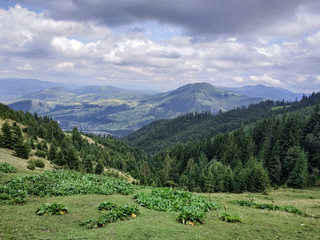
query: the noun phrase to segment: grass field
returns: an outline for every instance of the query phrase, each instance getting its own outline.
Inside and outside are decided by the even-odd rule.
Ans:
[[[106,227],[95,229],[87,229],[79,224],[91,218],[96,218],[102,214],[95,207],[104,200],[119,204],[131,204],[136,205],[132,195],[82,195],[44,198],[34,197],[28,197],[26,205],[8,205],[0,202],[0,239],[133,239],[242,239],[320,239],[320,188],[301,190],[287,189],[269,190],[267,195],[250,193],[236,194],[221,193],[213,194],[200,194],[220,203],[221,208],[215,211],[208,212],[204,224],[195,226],[181,224],[176,220],[178,212],[160,212],[141,207],[141,214],[127,221],[123,221],[107,224]],[[257,203],[270,203],[281,206],[290,205],[307,214],[307,217],[285,212],[264,210],[230,204],[230,200],[252,200]],[[41,171],[31,171],[26,169],[26,164],[11,156],[9,151],[0,149],[0,162],[6,161],[17,167],[17,173],[0,173],[1,184],[13,177],[34,174],[41,174]],[[34,213],[44,203],[52,203],[59,202],[68,207],[70,213],[63,215],[39,216]],[[242,219],[243,223],[227,223],[218,219],[225,210],[233,214],[238,214]],[[150,191],[149,189],[135,190],[135,192],[144,191]]]

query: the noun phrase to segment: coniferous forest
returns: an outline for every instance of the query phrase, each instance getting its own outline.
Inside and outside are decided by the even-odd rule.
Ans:
[[[80,133],[76,128],[69,132],[63,132],[57,122],[48,117],[41,117],[36,114],[14,111],[5,105],[0,104],[0,117],[6,120],[1,129],[0,146],[14,150],[16,156],[28,159],[32,148],[35,155],[47,158],[60,168],[66,168],[88,173],[94,173],[101,174],[105,168],[113,168],[128,173],[142,184],[156,186],[167,186],[199,192],[264,192],[269,185],[275,187],[284,185],[295,188],[319,185],[320,153],[320,93],[308,96],[304,96],[301,101],[292,103],[267,101],[262,103],[252,105],[247,108],[240,108],[214,116],[209,113],[188,114],[177,119],[165,121],[167,125],[171,126],[172,131],[165,134],[168,140],[160,150],[154,150],[149,153],[124,141],[108,136],[99,136]],[[152,131],[148,132],[144,131],[143,135],[147,135],[143,148],[147,148],[147,141],[151,144],[153,140]],[[215,125],[208,131],[204,131],[210,122]],[[193,134],[191,138],[183,139],[188,133]],[[190,120],[186,128],[181,126],[186,124],[185,118]],[[173,133],[178,135],[168,136]]]

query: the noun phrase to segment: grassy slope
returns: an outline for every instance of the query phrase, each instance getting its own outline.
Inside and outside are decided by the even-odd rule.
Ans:
[[[86,195],[46,198],[28,198],[27,203],[23,205],[8,205],[0,204],[0,239],[319,239],[320,233],[319,221],[320,211],[320,189],[298,190],[289,189],[271,190],[268,195],[244,193],[240,194],[229,194],[225,193],[213,194],[202,194],[217,201],[231,213],[240,215],[244,223],[238,224],[225,223],[218,219],[220,214],[224,211],[223,207],[217,211],[209,212],[206,218],[206,224],[198,226],[182,225],[175,220],[178,214],[174,212],[158,212],[141,207],[142,214],[135,218],[128,221],[112,223],[103,228],[90,230],[80,226],[80,222],[97,217],[102,214],[97,211],[96,206],[103,200],[111,201],[120,204],[134,204],[133,195],[111,195],[107,196],[95,195]],[[277,205],[291,205],[314,217],[304,217],[287,213],[263,210],[232,205],[229,200],[251,199],[259,203],[273,203]],[[61,202],[69,208],[70,213],[59,216],[39,216],[35,214],[36,209],[46,202]],[[7,150],[1,151],[0,159],[1,163],[5,160],[18,168],[17,174],[1,174],[2,179],[8,179],[14,176],[19,176],[29,174],[35,174],[36,172],[27,170],[19,160],[11,156]]]

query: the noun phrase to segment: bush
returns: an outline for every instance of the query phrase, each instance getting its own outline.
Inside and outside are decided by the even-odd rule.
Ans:
[[[4,162],[5,163],[0,163],[0,172],[7,173],[14,173],[16,172],[16,168],[8,163]]]
[[[237,215],[233,215],[229,213],[225,212],[224,213],[223,212],[219,218],[220,219],[223,221],[228,222],[235,223],[239,222],[240,224],[242,221],[242,219]]]
[[[260,204],[255,204],[255,208],[260,209],[272,210],[276,211],[280,211],[281,209],[281,207],[276,205],[264,203]]]
[[[46,152],[45,152],[41,150],[37,150],[35,153],[35,155],[39,157],[46,158],[46,154],[47,156]]]
[[[28,169],[30,170],[34,170],[35,168],[35,164],[33,162],[29,162],[27,166]]]
[[[48,204],[50,203],[46,203],[42,205],[36,212],[37,215],[62,215],[68,213],[68,210],[63,204],[59,203],[54,203]]]
[[[161,211],[180,211],[186,206],[190,206],[195,207],[204,212],[217,209],[220,206],[215,202],[209,200],[196,195],[190,192],[182,191],[175,190],[170,188],[158,188],[152,190],[151,194],[140,193],[134,196],[136,201],[142,206],[146,207],[150,209]]]
[[[32,160],[31,160],[27,163],[29,163],[27,167],[28,169],[33,170],[36,168],[34,167],[43,168],[45,167],[45,164],[43,160],[39,159],[34,159]]]
[[[296,208],[292,206],[285,206],[281,208],[283,209],[283,211],[290,213],[298,214],[299,215],[305,216],[307,215]]]
[[[257,205],[252,201],[244,200],[233,200],[235,201],[231,201],[231,203],[236,205],[250,207]]]
[[[45,164],[43,160],[39,159],[37,159],[33,160],[33,161],[36,167],[40,168],[44,168],[45,166]]]
[[[305,216],[307,215],[296,208],[292,206],[285,206],[283,207],[276,205],[265,203],[263,203],[259,204],[252,201],[244,200],[233,200],[235,201],[231,201],[231,203],[236,205],[248,207],[253,207],[259,209],[271,210],[276,211],[282,211],[290,213],[298,214],[299,215]]]
[[[119,220],[127,220],[131,217],[132,218],[136,217],[140,212],[137,206],[129,205],[122,205],[124,206],[117,207],[110,210],[110,211],[96,219],[91,219],[80,224],[81,226],[85,226],[90,229],[95,228],[102,227],[106,226],[107,223],[111,223],[116,221]]]
[[[117,205],[111,202],[105,201],[104,201],[100,203],[97,207],[99,211],[107,211],[117,207]]]
[[[49,171],[45,171],[42,175],[37,175],[21,177],[9,180],[5,185],[0,186],[0,194],[5,194],[8,199],[15,198],[15,196],[21,192],[26,192],[26,196],[30,195],[42,197],[57,196],[65,196],[82,194],[96,194],[107,195],[117,193],[126,195],[132,193],[136,187],[125,181],[106,177],[101,175],[89,174],[82,174],[82,173],[65,170],[53,170]]]
[[[197,224],[204,224],[204,219],[206,215],[206,213],[202,211],[201,212],[198,208],[187,206],[181,210],[181,211],[178,217],[177,218],[178,221],[184,224],[189,224],[193,226]]]

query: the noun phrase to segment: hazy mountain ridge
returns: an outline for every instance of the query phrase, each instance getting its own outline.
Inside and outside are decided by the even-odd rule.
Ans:
[[[139,92],[126,90],[110,86],[88,86],[70,90],[66,88],[60,87],[51,88],[29,94],[17,102],[12,102],[9,106],[16,110],[21,110],[35,112],[41,115],[48,115],[59,121],[60,126],[64,129],[71,129],[76,126],[82,131],[108,133],[115,134],[118,136],[132,132],[156,120],[172,118],[191,112],[198,112],[209,111],[212,113],[224,112],[233,108],[244,106],[261,101],[261,98],[252,98],[217,88],[207,83],[197,83],[186,85],[172,91],[150,95]]]
[[[266,86],[259,84],[261,85],[253,85],[245,86],[241,88],[224,88],[224,89],[243,95],[251,97],[259,97],[267,99],[277,100],[281,101],[283,101],[281,100],[293,102],[292,101],[300,100],[304,94],[302,93],[294,93],[290,91],[283,88]]]
[[[29,94],[49,88],[59,87],[62,85],[57,83],[46,81],[42,81],[34,79],[26,79],[10,78],[6,78],[4,79],[0,79],[0,100],[5,100],[16,99]]]

